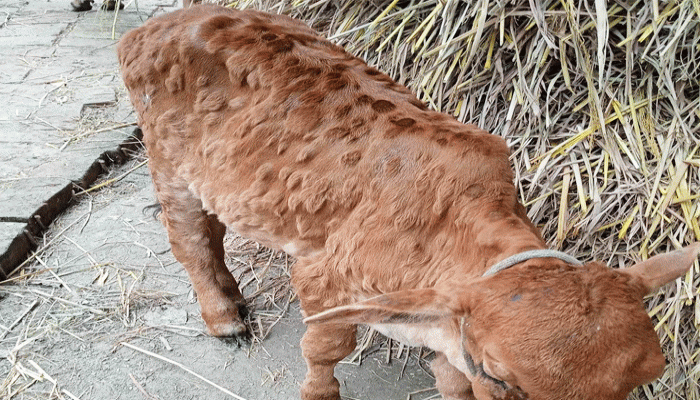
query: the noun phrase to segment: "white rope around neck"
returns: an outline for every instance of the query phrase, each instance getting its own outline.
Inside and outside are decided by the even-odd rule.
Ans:
[[[509,268],[515,265],[534,258],[555,258],[576,266],[580,266],[584,264],[574,257],[560,251],[547,249],[539,249],[537,250],[532,250],[518,253],[499,262],[490,267],[482,276],[485,277],[491,276],[501,271]]]

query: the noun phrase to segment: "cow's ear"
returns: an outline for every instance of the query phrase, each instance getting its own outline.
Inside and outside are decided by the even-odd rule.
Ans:
[[[620,270],[619,272],[632,276],[634,280],[640,282],[648,294],[668,283],[683,275],[690,269],[700,253],[700,242],[696,242],[684,248],[668,253],[658,255],[650,258],[629,268]]]
[[[383,324],[399,323],[404,324],[416,324],[433,322],[443,318],[456,316],[460,313],[458,305],[454,298],[435,289],[413,289],[385,294],[360,302],[327,310],[304,319],[305,323],[310,324],[314,323]]]

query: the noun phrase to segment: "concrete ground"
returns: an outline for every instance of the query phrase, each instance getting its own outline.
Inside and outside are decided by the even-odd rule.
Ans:
[[[243,284],[253,310],[250,323],[260,339],[240,346],[203,335],[203,324],[186,275],[171,254],[163,226],[143,209],[155,201],[143,156],[111,174],[111,178],[122,178],[100,191],[82,196],[80,203],[53,224],[32,264],[23,270],[24,278],[0,284],[0,397],[23,399],[295,399],[306,368],[298,344],[304,329],[296,301],[287,287],[291,260],[233,236],[228,239],[230,267]],[[48,197],[71,180],[79,177],[102,151],[113,149],[131,132],[136,119],[120,78],[114,47],[120,35],[152,16],[179,8],[179,3],[140,0],[118,13],[95,10],[81,13],[70,12],[69,0],[0,0],[0,154],[0,217],[27,217]],[[360,363],[356,354],[336,369],[346,399],[438,399],[421,350],[405,348],[396,343],[361,338],[358,343],[365,344]],[[0,251],[4,250],[23,224],[0,222]]]

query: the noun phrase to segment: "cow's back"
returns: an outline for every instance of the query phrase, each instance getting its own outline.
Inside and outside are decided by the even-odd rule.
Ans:
[[[217,214],[221,220],[244,235],[297,256],[319,252],[325,245],[329,235],[343,227],[358,234],[367,229],[367,235],[411,235],[410,242],[423,241],[424,233],[447,229],[444,225],[469,225],[474,218],[464,211],[492,203],[510,213],[516,204],[507,148],[500,138],[426,108],[408,89],[318,35],[302,23],[287,17],[208,6],[200,6],[151,20],[142,27],[129,33],[118,45],[124,79],[140,119],[150,156],[170,160],[193,192],[201,198],[205,208]]]

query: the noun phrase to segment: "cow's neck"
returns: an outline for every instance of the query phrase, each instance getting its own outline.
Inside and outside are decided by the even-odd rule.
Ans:
[[[525,217],[510,213],[492,213],[475,225],[473,230],[475,249],[479,267],[479,272],[483,273],[491,266],[511,256],[525,251],[546,248],[546,244],[541,237],[539,233]]]

